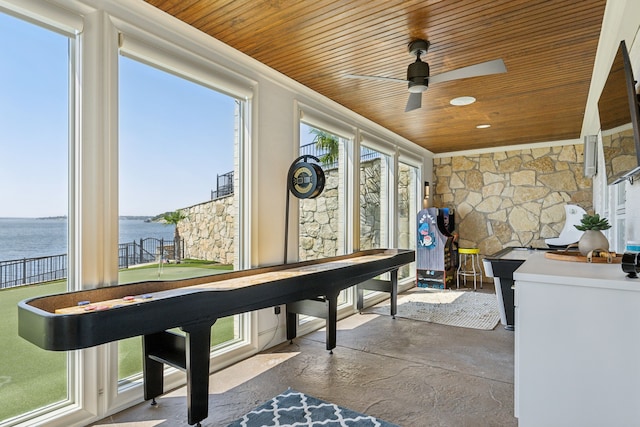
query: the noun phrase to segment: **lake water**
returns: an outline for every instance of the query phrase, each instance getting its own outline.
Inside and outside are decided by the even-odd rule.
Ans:
[[[67,219],[0,218],[0,261],[64,254],[67,252]],[[152,222],[145,222],[141,219],[119,219],[119,243],[126,243],[143,238],[153,237],[158,239],[173,240],[175,226]]]

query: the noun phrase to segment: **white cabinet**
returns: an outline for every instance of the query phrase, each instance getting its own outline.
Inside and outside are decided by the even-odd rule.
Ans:
[[[521,427],[581,426],[640,426],[640,279],[628,279],[618,265],[576,263],[546,259],[542,253],[531,256],[514,274],[516,315],[515,346],[515,413]]]

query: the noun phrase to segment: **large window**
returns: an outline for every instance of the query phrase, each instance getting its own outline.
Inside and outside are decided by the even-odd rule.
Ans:
[[[397,187],[398,186],[397,212],[398,220],[398,229],[397,242],[398,248],[409,249],[416,250],[416,215],[419,210],[418,185],[419,169],[415,166],[403,162],[399,162]],[[398,274],[399,280],[415,276],[415,263],[411,263],[400,268]]]
[[[359,210],[360,228],[359,242],[361,250],[389,247],[389,221],[394,212],[390,210],[389,195],[389,184],[390,175],[389,166],[391,158],[387,155],[365,145],[361,145],[360,150]],[[379,292],[368,290],[364,290],[365,299],[369,299],[379,294]]]
[[[311,155],[319,159],[325,175],[325,184],[323,192],[317,198],[301,199],[299,205],[300,213],[299,257],[301,261],[335,256],[345,254],[344,233],[344,198],[341,183],[344,179],[343,150],[342,146],[346,143],[347,139],[316,127],[301,122],[300,129],[300,155]],[[310,163],[315,163],[313,159],[308,159]]]
[[[389,156],[374,149],[363,145],[360,151],[360,187],[359,191],[360,203],[360,246],[362,250],[387,247],[389,243],[389,219],[393,212],[390,210],[389,199]]]
[[[344,148],[348,142],[347,138],[313,125],[300,122],[300,155],[310,155],[318,158],[325,175],[325,185],[322,193],[315,198],[301,199],[299,203],[299,251],[298,256],[300,261],[324,258],[345,254],[345,207],[344,184],[345,175]],[[338,297],[338,308],[346,308],[352,304],[352,293],[346,290],[340,293]],[[312,317],[300,315],[298,320],[301,324],[306,323]],[[312,164],[315,160],[307,159]]]
[[[239,268],[235,247],[238,213],[235,161],[241,101],[205,86],[124,56],[120,58],[119,113],[119,210],[120,214],[119,281],[125,283],[153,280],[170,280],[215,274]],[[138,378],[141,370],[141,339],[137,337],[119,342],[119,377],[125,385]],[[241,341],[244,337],[243,315],[220,319],[212,327],[212,350]]]
[[[0,72],[0,145],[2,149],[0,223],[0,336],[0,424],[13,417],[18,421],[74,400],[69,383],[68,355],[63,352],[52,352],[43,350],[17,336],[17,303],[23,299],[67,291],[68,214],[69,150],[70,56],[73,46],[68,37],[4,14],[0,12],[0,47],[4,57]]]

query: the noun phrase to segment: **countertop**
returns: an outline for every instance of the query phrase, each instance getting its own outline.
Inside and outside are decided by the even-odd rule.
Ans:
[[[513,276],[515,281],[551,283],[572,286],[589,287],[640,292],[640,279],[627,278],[620,264],[586,263],[547,259],[544,253],[535,253],[530,255],[524,263],[514,272]]]

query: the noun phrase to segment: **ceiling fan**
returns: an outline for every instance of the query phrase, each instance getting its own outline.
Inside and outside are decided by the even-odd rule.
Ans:
[[[409,98],[404,112],[412,111],[421,107],[422,93],[427,90],[429,83],[436,83],[479,76],[502,73],[507,71],[502,59],[498,59],[464,67],[431,76],[429,74],[429,65],[421,60],[421,55],[426,54],[431,42],[419,39],[412,41],[409,45],[409,52],[416,57],[416,61],[408,66],[406,80],[388,77],[350,74],[345,76],[348,78],[377,80],[408,83]]]

